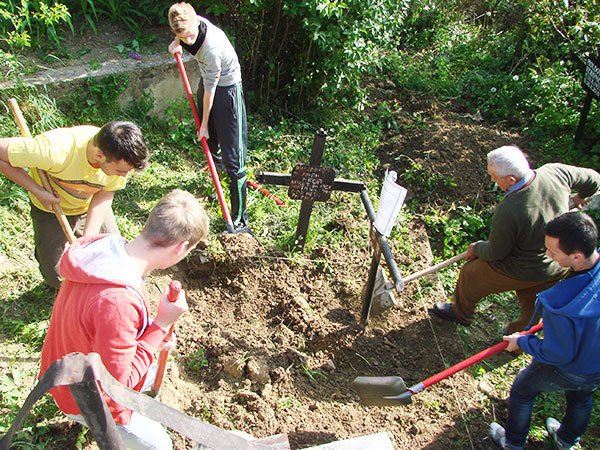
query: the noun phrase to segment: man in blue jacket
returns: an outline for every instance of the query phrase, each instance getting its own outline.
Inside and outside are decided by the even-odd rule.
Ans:
[[[541,315],[544,327],[544,339],[531,335],[522,336],[517,333],[503,337],[508,343],[506,350],[513,352],[519,349],[533,356],[532,362],[518,374],[511,388],[508,411],[508,419],[504,428],[494,422],[490,426],[490,435],[496,444],[505,449],[519,450],[524,448],[530,427],[533,402],[536,396],[542,392],[564,391],[566,398],[566,412],[561,424],[555,418],[547,418],[546,427],[559,449],[572,449],[587,429],[592,409],[592,395],[600,384],[600,256],[598,250],[598,230],[591,217],[579,212],[568,212],[557,217],[545,225],[545,242],[548,256],[562,266],[571,269],[570,277],[538,295],[533,319],[529,326]]]

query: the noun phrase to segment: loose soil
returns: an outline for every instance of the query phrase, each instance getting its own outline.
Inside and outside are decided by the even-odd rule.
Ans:
[[[446,297],[436,277],[409,285],[398,297],[403,305],[372,319],[367,329],[359,327],[360,295],[370,264],[370,249],[366,240],[362,246],[350,240],[334,251],[322,247],[303,259],[291,259],[264,251],[254,238],[247,235],[224,237],[222,243],[235,258],[198,251],[170,271],[153,278],[152,285],[156,292],[172,278],[182,280],[191,310],[177,324],[178,347],[172,354],[161,395],[162,401],[200,419],[229,430],[241,430],[259,438],[285,432],[294,450],[387,430],[397,449],[494,448],[487,438],[487,425],[492,419],[504,419],[506,402],[491,385],[478,383],[467,370],[415,396],[412,405],[382,408],[364,408],[350,385],[355,376],[401,376],[409,387],[466,357],[455,326],[430,317],[427,308]],[[495,200],[487,183],[485,156],[490,149],[509,144],[523,144],[522,136],[493,126],[453,106],[441,105],[429,99],[407,97],[393,116],[399,129],[390,131],[378,152],[383,168],[386,163],[401,174],[417,162],[434,174],[456,181],[456,187],[441,187],[425,194],[409,184],[411,198],[446,208],[455,205],[489,204]],[[419,223],[408,223],[411,252],[416,258],[399,253],[395,255],[405,274],[430,265],[433,259],[425,227]],[[377,85],[378,101],[394,98],[398,93],[390,82]],[[192,448],[192,442],[174,435],[177,450]],[[328,261],[325,270],[315,259]],[[367,221],[366,214],[356,220]],[[340,227],[351,226],[352,219]],[[85,56],[91,62],[95,55]]]
[[[350,242],[335,251],[320,249],[300,262],[264,253],[254,238],[246,235],[228,238],[223,244],[236,259],[215,259],[201,251],[181,263],[172,277],[183,280],[191,310],[177,325],[179,355],[172,361],[162,395],[165,402],[223,428],[242,430],[259,438],[286,432],[292,448],[302,448],[387,430],[396,448],[493,448],[486,437],[488,423],[505,410],[505,398],[496,398],[493,386],[477,383],[469,372],[461,373],[414,397],[413,405],[372,409],[362,406],[350,385],[355,376],[400,376],[410,386],[465,358],[455,326],[429,317],[427,308],[446,297],[440,284],[435,278],[407,286],[401,296],[402,306],[372,319],[366,330],[359,327],[360,295],[368,270],[371,254],[366,240],[362,246]],[[411,161],[421,163],[443,177],[456,179],[457,187],[436,191],[432,197],[419,199],[443,205],[470,203],[479,193],[479,202],[493,201],[481,183],[486,180],[485,155],[491,148],[523,141],[518,135],[485,124],[428,100],[412,101],[407,111],[399,110],[396,118],[404,132],[390,134],[378,153],[383,164],[389,164],[401,174]],[[408,223],[411,254],[420,256],[416,259],[397,253],[396,258],[406,274],[431,264],[433,257],[423,224]],[[310,257],[326,258],[328,269],[325,273]],[[206,367],[192,369],[199,352],[204,355]],[[189,448],[190,444],[177,437],[177,448]],[[419,191],[413,191],[411,196],[419,198]],[[367,221],[366,214],[357,220]],[[414,126],[418,114],[419,126]]]

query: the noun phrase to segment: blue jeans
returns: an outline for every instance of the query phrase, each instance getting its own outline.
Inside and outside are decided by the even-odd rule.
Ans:
[[[508,412],[508,419],[505,426],[507,449],[519,450],[524,447],[530,427],[534,400],[537,395],[543,392],[565,391],[566,403],[566,412],[561,422],[561,426],[557,433],[558,438],[568,446],[575,445],[584,433],[590,420],[593,393],[600,384],[600,373],[589,376],[581,376],[565,372],[554,366],[540,363],[533,360],[530,365],[519,372],[511,388]]]

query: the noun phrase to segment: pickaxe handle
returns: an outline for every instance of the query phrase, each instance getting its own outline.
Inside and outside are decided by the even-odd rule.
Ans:
[[[162,350],[159,355],[157,371],[153,385],[153,390],[156,394],[159,391],[163,381],[164,375],[169,354],[169,350]],[[169,290],[167,295],[168,299],[172,303],[176,301],[182,288],[182,286],[180,282],[176,280],[172,280],[169,286]],[[171,338],[174,330],[174,323],[170,328],[164,340],[167,341]]]
[[[18,104],[15,99],[11,98],[8,102],[10,109],[23,137],[31,138],[32,136]],[[53,211],[69,243],[71,244],[77,239],[62,209],[59,204],[53,204]],[[44,188],[48,192],[53,193],[53,191],[47,173],[43,170],[35,168],[38,174]]]
[[[451,265],[465,258],[467,253],[466,251],[451,258],[441,262],[435,265],[414,273],[404,278],[403,277],[404,284],[414,280],[429,274],[435,273],[442,269]]]

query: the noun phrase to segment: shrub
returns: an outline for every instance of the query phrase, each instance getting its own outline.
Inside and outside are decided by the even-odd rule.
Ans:
[[[233,0],[220,1],[213,0],[206,2],[205,13],[214,16],[234,39],[234,45],[242,60],[245,82],[254,93],[254,100],[261,105],[274,105],[296,112],[319,106],[326,107],[334,101],[352,107],[361,104],[365,96],[364,79],[381,60],[381,48],[394,48],[409,1],[384,0],[377,2],[362,0],[309,0],[305,2],[273,0],[238,2]]]
[[[45,40],[49,39],[53,44],[60,45],[59,25],[66,24],[73,32],[70,13],[64,4],[56,2],[47,2],[43,0],[22,0],[18,1],[0,2],[0,31],[3,36],[0,40],[5,42],[13,50],[22,49],[33,46],[41,47]]]
[[[446,6],[431,1],[411,3],[400,51],[389,55],[390,62],[382,76],[391,76],[397,86],[411,93],[421,92],[444,98],[460,99],[469,110],[480,110],[484,117],[498,122],[505,121],[528,132],[536,145],[546,150],[544,157],[557,159],[567,155],[576,158],[578,153],[583,161],[596,166],[599,156],[600,116],[597,105],[593,105],[586,125],[585,154],[576,151],[573,139],[585,93],[581,86],[583,76],[581,62],[591,53],[600,50],[600,29],[597,22],[597,6],[593,0],[558,4],[547,0],[537,2],[504,0],[491,2],[487,1]],[[425,32],[426,25],[434,27]],[[574,164],[579,160],[568,159]]]

